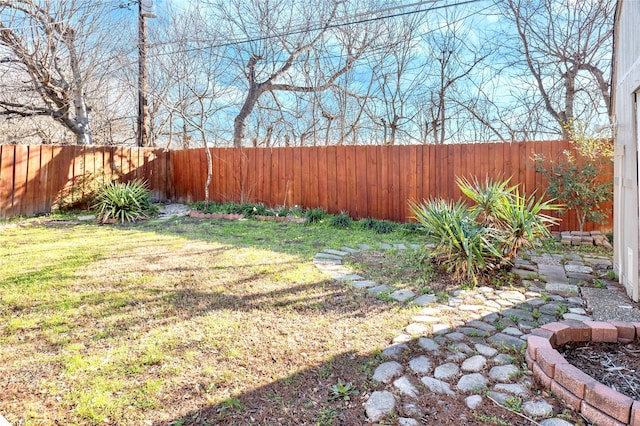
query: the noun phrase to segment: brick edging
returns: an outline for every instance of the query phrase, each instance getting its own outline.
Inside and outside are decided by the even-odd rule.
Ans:
[[[623,425],[640,426],[640,402],[626,396],[604,385],[569,363],[556,349],[570,342],[617,342],[626,344],[640,338],[640,323],[630,323],[619,321],[584,321],[567,320],[548,324],[533,330],[527,340],[526,361],[536,380],[550,390],[571,408],[580,413],[588,420],[600,426],[614,426]]]

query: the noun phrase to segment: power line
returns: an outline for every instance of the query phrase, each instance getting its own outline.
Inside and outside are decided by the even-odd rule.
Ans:
[[[485,0],[467,0],[460,2],[431,7],[427,9],[422,9],[394,14],[363,19],[341,23],[330,24],[325,26],[318,26],[311,28],[303,28],[275,34],[258,37],[237,40],[214,44],[204,47],[196,47],[188,49],[184,49],[177,51],[172,51],[156,54],[157,56],[162,55],[166,55],[174,53],[187,53],[191,51],[196,51],[208,48],[217,48],[228,47],[236,45],[250,43],[301,34],[311,32],[371,22],[414,14],[426,12],[471,4],[480,2]],[[418,3],[420,4],[433,3],[440,0],[429,0]],[[166,42],[165,44],[174,44],[178,42]],[[203,40],[199,42],[214,41],[212,40]],[[150,46],[153,47],[161,45],[159,44]],[[485,10],[493,6],[488,6]],[[413,6],[413,4],[405,6]]]

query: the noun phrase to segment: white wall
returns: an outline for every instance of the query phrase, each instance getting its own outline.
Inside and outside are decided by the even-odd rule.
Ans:
[[[640,104],[640,0],[618,0],[616,19],[614,50],[614,74],[613,79],[614,113],[616,126],[615,133],[614,211],[614,267],[626,289],[629,296],[635,301],[639,300],[638,260],[639,224],[640,219],[638,203],[638,130],[636,98]]]

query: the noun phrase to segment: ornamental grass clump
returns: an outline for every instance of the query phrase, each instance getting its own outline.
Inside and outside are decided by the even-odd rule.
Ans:
[[[480,280],[489,281],[492,275],[502,270],[511,268],[516,257],[521,249],[534,247],[545,237],[550,236],[549,226],[557,223],[557,219],[542,212],[561,208],[553,202],[521,194],[517,186],[508,186],[509,180],[486,180],[483,185],[475,179],[471,181],[458,178],[457,184],[463,193],[476,204],[469,206],[461,200],[455,202],[439,199],[409,204],[414,218],[423,226],[427,242],[434,246],[431,257],[432,261],[451,274],[454,280],[472,282],[477,285]]]
[[[156,209],[152,204],[150,198],[150,192],[145,181],[137,179],[125,183],[117,182],[112,182],[104,186],[98,193],[93,208],[97,210],[97,220],[102,223],[117,222],[131,222],[151,217],[156,213]]]

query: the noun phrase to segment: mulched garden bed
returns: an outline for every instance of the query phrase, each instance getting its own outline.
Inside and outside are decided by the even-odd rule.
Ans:
[[[636,341],[629,344],[590,342],[586,344],[567,344],[560,351],[568,362],[600,382],[621,393],[635,400],[640,400],[640,343]]]

